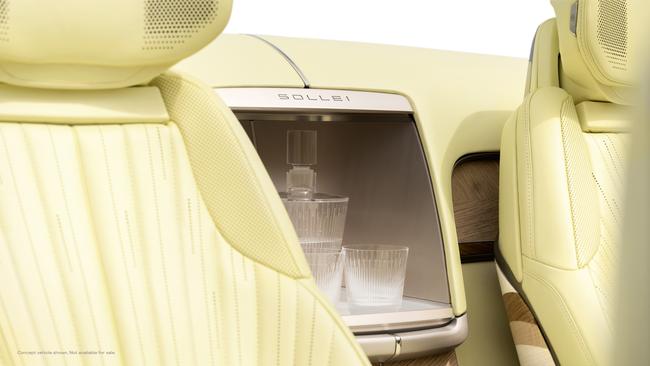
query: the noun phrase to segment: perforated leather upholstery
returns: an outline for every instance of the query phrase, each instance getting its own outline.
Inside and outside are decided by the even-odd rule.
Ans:
[[[112,74],[115,62],[103,57],[108,69],[101,68],[96,75],[86,69],[82,83],[75,75],[48,72],[44,80],[38,72],[28,74],[37,78],[31,86],[49,86],[56,75],[56,85],[77,90],[49,90],[0,85],[0,122],[0,365],[368,365],[367,358],[335,311],[317,290],[289,219],[266,171],[237,119],[209,88],[183,75],[169,73],[155,78],[149,85],[123,89],[89,90],[87,82]],[[149,64],[135,57],[129,61],[152,72]],[[82,55],[63,60],[68,67]],[[0,65],[8,56],[0,47]],[[138,84],[148,79],[138,77],[129,81]],[[64,1],[67,11],[76,1]],[[209,42],[204,33],[199,43]]]
[[[112,0],[108,2],[80,0],[61,0],[44,2],[37,0],[0,0],[0,82],[32,87],[59,89],[104,89],[124,87],[146,83],[177,62],[199,50],[224,30],[230,16],[233,0]]]
[[[565,52],[562,39],[570,32],[563,10],[558,10],[558,20],[545,23],[540,29],[536,41],[546,45],[536,44],[533,64],[531,80],[547,81],[531,84],[523,104],[507,123],[504,129],[502,142],[500,216],[499,263],[529,305],[542,329],[557,361],[564,365],[611,365],[613,354],[612,318],[615,313],[616,288],[624,282],[619,276],[619,257],[622,247],[621,237],[624,188],[627,175],[629,129],[633,113],[631,107],[587,96],[602,96],[604,88],[588,89],[594,93],[585,93],[584,87],[564,89],[566,76],[560,67],[558,78],[552,78],[553,67],[543,67],[554,63],[559,54],[563,65],[584,62],[580,53]],[[591,9],[592,1],[580,1],[580,9]],[[556,9],[563,6],[570,7],[572,3],[555,0]],[[531,359],[520,353],[521,364],[532,364]],[[615,88],[627,88],[632,93],[635,87],[619,85]],[[551,25],[557,25],[557,32],[550,29]],[[632,99],[625,99],[625,104],[632,103]]]

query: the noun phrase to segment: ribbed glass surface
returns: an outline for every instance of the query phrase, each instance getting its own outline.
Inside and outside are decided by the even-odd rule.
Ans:
[[[343,247],[343,251],[345,255],[345,280],[348,302],[351,307],[368,307],[397,308],[401,307],[408,253],[408,247],[383,245],[355,245]]]
[[[348,198],[338,196],[316,193],[313,199],[307,200],[296,200],[288,199],[285,194],[281,194],[285,206],[296,231],[301,244],[305,248],[314,249],[319,248],[340,249],[342,241],[347,211]]]
[[[307,261],[312,271],[316,283],[319,288],[331,302],[335,305],[339,298],[342,281],[344,261],[344,254],[341,250],[331,249],[307,249],[303,248]]]

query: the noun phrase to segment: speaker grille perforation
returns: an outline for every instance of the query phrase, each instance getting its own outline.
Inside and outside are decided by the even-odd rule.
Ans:
[[[143,50],[151,51],[162,50],[171,50],[190,39],[193,35],[197,33],[213,22],[217,19],[219,2],[218,0],[147,0],[145,3],[145,22]]]
[[[599,0],[598,5],[598,14],[597,35],[598,43],[602,48],[609,62],[614,69],[626,71],[627,67],[628,41],[628,11],[627,0]]]
[[[0,0],[0,42],[9,42],[9,0]]]

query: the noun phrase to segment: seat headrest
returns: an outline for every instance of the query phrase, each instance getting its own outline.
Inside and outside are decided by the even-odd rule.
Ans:
[[[638,85],[640,68],[642,67],[641,50],[644,40],[643,34],[644,20],[650,12],[650,3],[644,0],[551,0],[556,11],[562,70],[560,74],[562,87],[579,99],[614,102],[620,104],[628,104],[632,102],[634,89]]]
[[[104,89],[124,87],[146,83],[163,72],[177,62],[197,51],[214,39],[225,28],[231,12],[232,0],[62,0],[51,1],[30,0],[0,0],[0,82],[27,87],[62,89]]]

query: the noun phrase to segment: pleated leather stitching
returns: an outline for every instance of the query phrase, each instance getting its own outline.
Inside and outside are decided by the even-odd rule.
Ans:
[[[242,363],[241,332],[240,326],[239,299],[239,293],[237,283],[237,271],[235,266],[234,255],[234,251],[229,249],[230,255],[231,269],[233,274],[232,279],[233,294],[234,304],[235,317],[236,321],[236,334],[238,364],[241,365]]]
[[[313,296],[312,299],[312,310],[310,334],[309,353],[308,359],[309,361],[309,365],[313,365],[313,352],[315,332],[316,320],[316,300]]]
[[[79,253],[77,234],[70,210],[67,191],[65,187],[59,156],[52,133],[52,126],[47,126],[48,135],[52,151],[52,155],[54,159],[60,188],[60,192],[64,205],[65,214],[72,238],[72,244],[82,280],[84,289],[84,298],[91,315],[93,332],[95,337],[95,342],[99,348],[101,344],[97,324],[97,319],[95,311],[90,300],[90,294],[88,290],[88,285],[86,275],[83,268],[81,257]],[[61,229],[61,235],[63,242],[64,248],[66,248],[66,256],[68,253],[67,245],[59,215],[57,214],[57,220]],[[66,294],[65,298],[69,308],[70,306],[69,302],[70,296]],[[79,333],[75,326],[76,337],[79,339]],[[72,131],[68,131],[73,139]],[[105,364],[103,358],[101,364]],[[78,340],[76,344],[81,344]]]
[[[159,248],[159,252],[161,260],[163,283],[165,288],[166,302],[170,328],[176,364],[180,366],[179,352],[178,348],[176,330],[172,308],[170,294],[167,270],[166,267],[165,244],[163,239],[162,230],[158,188],[156,182],[151,141],[151,140],[147,126],[142,126],[144,130],[146,138],[152,188],[152,192],[154,196],[154,205],[155,217],[157,228]]]
[[[281,280],[280,273],[276,271],[277,303],[277,323],[276,328],[277,326],[276,334],[277,332],[276,339],[276,365],[280,366],[281,354],[281,339],[282,339],[281,335],[282,329],[282,309],[281,292],[282,294],[281,287]]]
[[[93,240],[96,246],[99,244],[99,239],[96,233],[97,233],[98,224],[95,218],[93,207],[90,199],[88,178],[86,174],[87,169],[87,165],[84,159],[84,154],[81,153],[81,148],[78,127],[72,127],[73,138],[75,145],[74,149],[77,155],[78,169],[80,175],[80,179],[82,187],[82,191],[80,194],[84,201],[84,206],[88,213],[88,217],[90,221]],[[107,317],[111,319],[111,323],[115,329],[120,329],[117,327],[115,305],[110,296],[109,297],[110,313]],[[107,279],[106,266],[102,258],[101,253],[98,247],[94,248],[99,252],[99,264],[101,267],[100,271],[103,278],[103,282],[107,284]],[[121,359],[121,362],[124,363],[123,356],[119,350],[115,350]],[[121,344],[119,348],[123,348]]]
[[[31,230],[30,229],[20,193],[16,188],[16,191],[21,217],[23,224],[26,230],[33,261],[36,265],[36,271],[38,275],[40,287],[44,295],[47,309],[53,328],[55,334],[57,347],[62,350],[63,349],[59,327],[57,321],[60,318],[54,317],[53,308],[51,302],[50,296],[46,288],[43,274],[37,256]],[[19,127],[21,131],[30,162],[29,166],[31,167],[33,177],[36,177],[37,173],[35,169],[35,159],[32,151],[33,149],[24,128],[24,125],[20,124]],[[39,184],[36,184],[38,194],[42,201],[43,193]],[[12,167],[12,175],[16,177]],[[68,364],[67,359],[63,363]],[[48,236],[50,236],[48,227]]]
[[[137,335],[142,361],[145,362],[146,358],[143,344],[141,327],[140,322],[140,318],[137,311],[134,298],[133,283],[131,269],[127,263],[125,245],[123,237],[123,233],[121,228],[115,196],[115,191],[113,183],[112,172],[104,135],[103,129],[99,126],[99,133],[101,142],[104,161],[104,165],[106,172],[113,214],[114,224],[117,231],[120,243],[120,251],[123,269],[126,275],[129,298]],[[98,345],[100,344],[98,339]]]
[[[8,316],[2,295],[0,293],[0,316],[6,321],[9,328],[9,332],[12,339],[16,342],[18,338],[16,338],[16,334],[10,318]],[[6,352],[8,356],[11,354],[9,345],[4,334],[4,330],[0,328],[0,337],[3,343]],[[19,358],[24,366],[25,364],[21,354]]]

